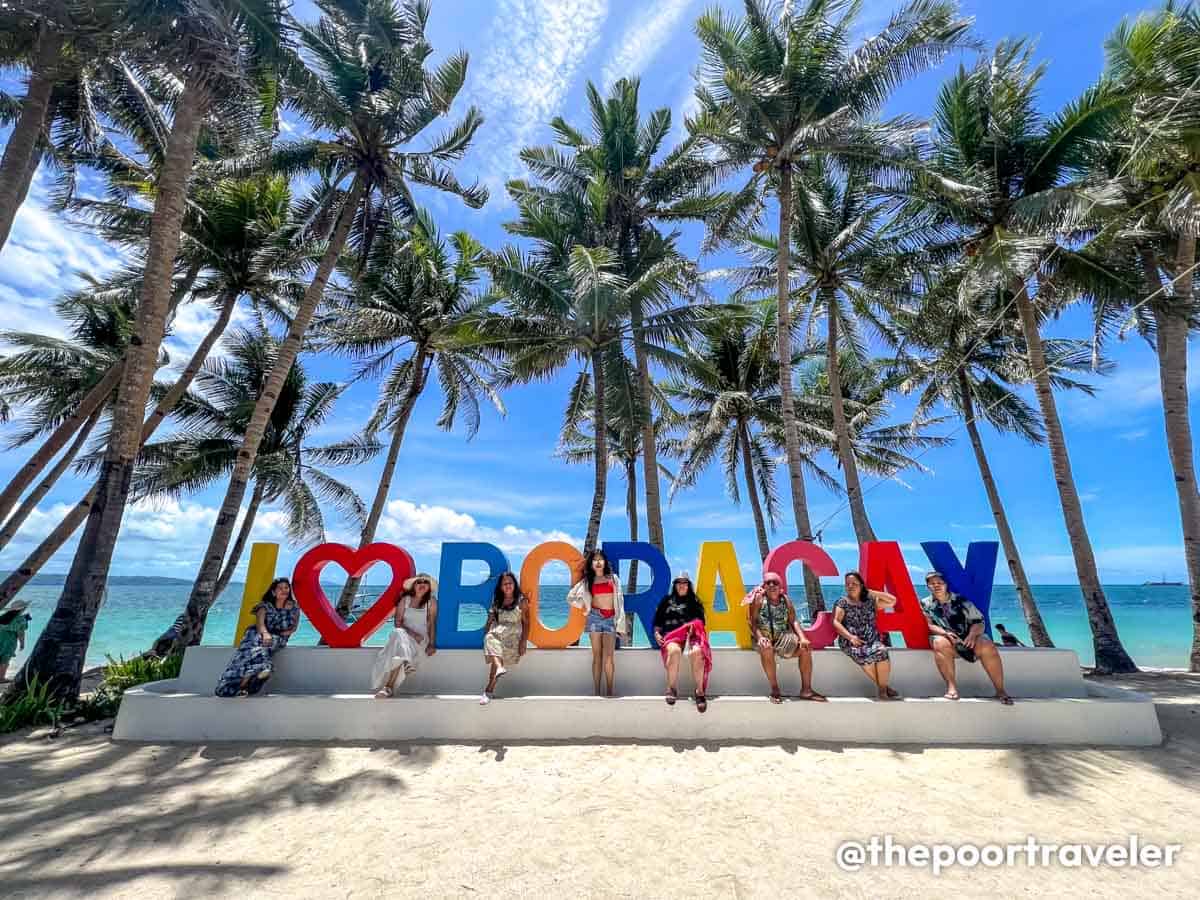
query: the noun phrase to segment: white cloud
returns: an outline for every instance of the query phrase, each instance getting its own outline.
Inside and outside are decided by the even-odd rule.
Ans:
[[[491,189],[493,203],[505,204],[504,182],[522,169],[516,153],[534,141],[539,130],[557,113],[584,59],[596,43],[608,13],[608,0],[500,0],[495,17],[484,33],[493,37],[487,53],[472,74],[467,98],[486,112],[486,120],[470,159],[479,168],[482,181]]]
[[[1098,548],[1095,553],[1097,564],[1102,580],[1135,580],[1160,577],[1164,573],[1168,576],[1183,577],[1185,566],[1182,542],[1176,544],[1154,545],[1131,545],[1115,547]],[[1025,558],[1026,567],[1034,581],[1072,583],[1077,579],[1073,558],[1069,553],[1045,554]]]
[[[640,77],[647,66],[661,50],[680,23],[693,0],[661,0],[656,4],[648,4],[642,11],[634,13],[617,44],[607,52],[609,60],[602,72],[600,82],[603,87],[607,87],[623,77]]]
[[[1135,429],[1119,433],[1118,437],[1123,440],[1132,442],[1140,440],[1148,434],[1148,429],[1142,428],[1140,429]]]

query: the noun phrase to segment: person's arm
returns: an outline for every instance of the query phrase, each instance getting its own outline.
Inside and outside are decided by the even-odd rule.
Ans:
[[[833,625],[835,631],[842,637],[849,641],[851,645],[857,647],[862,645],[863,641],[852,633],[845,627],[843,622],[845,611],[842,606],[835,606]]]
[[[969,625],[969,630],[963,641],[964,645],[973,650],[979,638],[984,633],[984,622],[983,615],[971,601],[962,598],[964,607]]]
[[[567,600],[570,605],[583,609],[587,612],[587,585],[586,580],[582,578],[572,586],[567,595]]]
[[[404,613],[407,603],[406,597],[402,596],[398,601],[394,609],[393,622],[394,628],[404,628]]]
[[[266,610],[265,606],[260,604],[256,610],[256,626],[260,639],[264,643],[271,643],[274,637],[267,631],[265,623],[266,617]]]
[[[427,622],[428,642],[425,651],[428,656],[433,656],[436,652],[437,605],[436,597],[431,596],[427,604]]]
[[[297,613],[294,626],[282,632],[282,635],[290,638],[298,630],[300,622],[299,614]],[[295,607],[295,601],[289,601],[293,608]]]
[[[875,602],[877,608],[890,608],[896,605],[898,597],[885,591],[875,590],[868,589],[867,593]]]
[[[530,627],[530,611],[528,601],[524,598],[520,601],[521,615],[521,631],[518,652],[518,656],[523,656],[527,651],[527,644]]]
[[[668,598],[664,598],[657,607],[654,616],[652,624],[652,631],[655,642],[661,646],[663,642],[663,630],[665,608],[668,602]]]

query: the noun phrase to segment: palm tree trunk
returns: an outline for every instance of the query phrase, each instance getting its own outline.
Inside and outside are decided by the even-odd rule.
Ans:
[[[594,470],[595,474],[593,500],[585,537],[584,552],[587,553],[596,548],[606,497],[608,454],[604,367],[602,349],[597,347],[592,350],[591,359],[593,378],[594,409],[593,414],[594,444]]]
[[[1177,246],[1172,301],[1169,306],[1162,302],[1152,303],[1156,324],[1156,343],[1167,445],[1172,465],[1180,512],[1193,620],[1193,637],[1189,661],[1189,671],[1200,672],[1200,495],[1197,488],[1189,410],[1189,394],[1187,381],[1189,316],[1193,300],[1193,269],[1196,259],[1196,237],[1180,234]],[[1153,292],[1162,291],[1154,254],[1148,253],[1147,287]]]
[[[1058,413],[1043,348],[1035,309],[1024,282],[1018,280],[1013,286],[1034,380],[1035,389],[1046,428],[1049,449],[1065,525],[1070,543],[1092,633],[1097,673],[1137,672],[1137,667],[1123,646],[1101,584],[1070,462],[1064,435]]]
[[[256,479],[255,487],[236,538],[231,549],[223,570],[219,576],[214,594],[214,599],[219,599],[229,584],[239,563],[255,521],[257,513],[261,505],[265,492],[264,482],[260,479]]]
[[[750,446],[750,432],[743,419],[738,424],[739,437],[746,488],[754,519],[761,560],[765,561],[770,552],[767,532],[761,504],[755,480],[755,474]]]
[[[54,457],[109,399],[121,380],[124,369],[124,358],[111,365],[102,377],[85,395],[78,408],[51,433],[38,449],[14,475],[0,496],[0,521],[6,520],[25,490],[41,473]]]
[[[414,376],[406,392],[392,429],[392,437],[372,505],[361,532],[359,543],[360,548],[374,542],[378,525],[386,504],[407,425],[416,403],[426,384],[428,365],[432,360],[428,355],[425,346],[420,346],[414,358]],[[358,577],[350,577],[341,592],[337,606],[338,613],[345,618],[350,612],[361,581]]]
[[[58,63],[62,45],[62,35],[47,27],[40,37],[21,111],[8,140],[0,164],[0,251],[4,247],[10,234],[15,217],[26,196],[37,166],[37,144],[46,126],[51,96],[55,81],[55,67]]]
[[[99,493],[98,481],[52,531],[0,585],[0,610],[4,607],[41,569],[70,538],[87,517]],[[183,397],[212,349],[227,326],[238,298],[234,295],[223,304],[220,315],[196,349],[182,373],[143,424],[140,441],[144,444]],[[188,293],[198,269],[194,269],[186,281]]]
[[[665,538],[663,526],[659,468],[657,457],[656,434],[653,408],[651,400],[653,389],[645,343],[641,303],[638,299],[632,309],[632,333],[639,397],[641,404],[641,436],[643,477],[649,542],[665,554]]]
[[[50,685],[55,694],[73,702],[77,698],[82,670],[95,619],[105,593],[110,563],[128,498],[134,465],[140,448],[143,417],[166,324],[190,175],[208,94],[202,83],[187,81],[179,98],[158,184],[135,331],[130,343],[114,410],[108,448],[97,485],[98,490],[59,601],[11,690],[20,693],[33,675]]]
[[[18,532],[20,527],[31,513],[69,467],[83,447],[102,414],[102,408],[97,408],[79,431],[75,440],[50,471],[26,498],[0,529],[0,549],[4,548]]]
[[[637,465],[636,458],[633,448],[627,448],[626,463],[626,479],[627,483],[626,498],[626,512],[629,525],[630,541],[636,543],[639,539],[639,528],[637,506]],[[629,595],[637,592],[639,560],[635,559],[630,560],[625,593]]]
[[[965,424],[1003,548],[1012,579],[1018,595],[1033,644],[1038,647],[1054,647],[1035,600],[1019,554],[977,426],[970,389],[965,370],[961,367],[958,372],[958,387]]]
[[[786,454],[794,518],[798,540],[811,542],[813,538],[803,473],[803,460],[793,401],[792,334],[789,281],[792,198],[792,175],[790,161],[781,160],[778,191],[779,211],[778,230],[777,282],[778,322],[777,348],[780,370],[779,379]],[[803,570],[807,603],[812,617],[826,608],[819,580],[806,565]]]
[[[232,474],[181,623],[173,644],[167,652],[176,652],[202,636],[204,621],[214,599],[214,591],[252,471],[258,449],[284,382],[299,352],[304,335],[320,301],[338,258],[345,246],[363,191],[361,180],[356,176],[345,200],[315,274],[297,310],[248,423]]]
[[[860,543],[873,542],[876,538],[866,511],[863,492],[850,437],[840,376],[838,353],[838,317],[836,299],[833,289],[824,287],[827,301],[827,375],[830,389],[835,435],[839,460],[843,470],[847,493],[847,499],[857,539]]]

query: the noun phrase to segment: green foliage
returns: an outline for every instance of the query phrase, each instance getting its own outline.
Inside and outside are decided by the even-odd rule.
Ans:
[[[48,683],[43,682],[35,675],[31,680],[26,690],[11,703],[0,706],[0,733],[8,733],[21,728],[45,724],[56,726],[61,720],[66,709],[65,702],[56,698]]]
[[[176,678],[182,669],[183,654],[173,654],[162,658],[141,656],[130,659],[108,657],[108,664],[104,669],[103,680],[91,696],[81,701],[75,712],[90,720],[115,717],[119,708],[121,699],[125,691],[140,684]]]

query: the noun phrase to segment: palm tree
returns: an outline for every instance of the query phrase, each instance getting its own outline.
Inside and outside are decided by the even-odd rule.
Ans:
[[[1194,175],[1200,165],[1200,152],[1194,138],[1197,126],[1194,97],[1200,74],[1200,15],[1194,7],[1169,4],[1161,10],[1123,22],[1106,44],[1107,75],[1118,84],[1129,101],[1121,130],[1105,144],[1100,177],[1118,183],[1128,210],[1125,227],[1117,235],[1103,234],[1099,243],[1110,244],[1114,263],[1136,260],[1140,269],[1133,282],[1140,286],[1124,302],[1099,314],[1097,322],[1130,317],[1155,348],[1159,368],[1167,442],[1178,499],[1194,621],[1189,670],[1200,673],[1200,493],[1197,488],[1187,382],[1187,342],[1198,311],[1195,296],[1196,241],[1200,228],[1200,187]]]
[[[372,543],[387,501],[406,429],[418,400],[434,374],[443,390],[443,409],[437,425],[450,430],[458,417],[465,418],[468,439],[475,434],[480,423],[480,396],[484,397],[503,415],[505,407],[489,382],[496,374],[493,362],[460,338],[460,333],[486,303],[475,294],[486,264],[484,248],[466,232],[456,232],[443,240],[431,219],[422,212],[418,225],[408,232],[398,229],[377,243],[366,268],[349,288],[335,291],[330,311],[320,328],[322,346],[355,357],[358,378],[382,377],[379,399],[363,433],[372,440],[382,430],[390,434],[386,458],[372,505],[360,531],[360,547]],[[351,577],[346,582],[337,607],[343,615],[350,612],[360,579]]]
[[[850,156],[875,160],[894,155],[912,136],[913,123],[902,117],[869,124],[899,82],[938,63],[947,53],[967,43],[968,20],[958,17],[955,3],[941,0],[910,0],[895,13],[883,31],[852,48],[862,4],[827,0],[809,0],[800,7],[745,0],[745,17],[737,20],[716,6],[699,19],[696,28],[702,47],[698,96],[701,111],[688,127],[715,149],[723,163],[753,166],[754,175],[714,228],[714,241],[751,231],[762,213],[764,192],[773,193],[778,205],[776,287],[780,318],[777,353],[784,431],[794,518],[799,538],[813,539],[803,475],[803,452],[792,403],[792,319],[789,307],[794,173],[822,156]],[[822,602],[819,581],[806,571],[806,592],[811,606]]]
[[[621,79],[612,86],[607,101],[590,81],[586,90],[592,121],[591,134],[585,134],[558,116],[550,123],[559,146],[524,148],[520,157],[542,183],[512,182],[513,194],[538,196],[544,210],[558,215],[577,240],[588,246],[605,246],[619,254],[625,279],[633,279],[646,232],[654,230],[656,223],[704,219],[720,211],[730,199],[711,189],[721,170],[700,153],[692,139],[659,157],[673,124],[669,108],[656,109],[644,123],[639,112],[639,79]],[[665,551],[652,403],[639,404],[645,415],[640,427],[647,524],[650,544]],[[638,301],[631,310],[632,347],[637,373],[636,390],[647,399],[654,391],[643,324],[647,312]]]
[[[208,356],[225,331],[241,298],[249,298],[260,318],[267,315],[287,321],[288,298],[295,290],[289,274],[304,261],[289,248],[275,247],[275,234],[285,225],[291,197],[285,180],[277,177],[264,176],[240,180],[222,178],[198,188],[184,223],[183,248],[186,268],[171,299],[174,309],[186,296],[216,304],[218,314],[169,389],[160,392],[154,409],[143,424],[139,443],[145,443],[184,396]],[[96,483],[59,523],[0,585],[0,609],[48,562],[85,520],[99,492]],[[115,204],[87,204],[76,208],[85,209],[107,236],[135,247],[148,230],[147,213]],[[40,471],[62,444],[53,444],[67,430],[69,419],[61,424],[18,474]],[[140,288],[140,279],[121,272],[105,283],[105,291],[126,295],[131,309]],[[99,407],[88,400],[98,390],[94,386],[70,417],[74,419]],[[119,378],[124,356],[118,356],[97,383],[101,386],[116,372]],[[34,499],[35,489],[20,509],[26,509]]]
[[[124,355],[132,327],[136,297],[122,286],[126,272],[103,284],[85,276],[88,287],[68,293],[55,303],[55,312],[68,326],[70,337],[62,339],[41,334],[9,332],[0,333],[0,340],[16,349],[0,363],[0,392],[21,411],[22,429],[9,440],[9,447],[23,446],[48,433],[51,437],[73,418],[87,396],[105,383],[109,389],[99,404],[89,408],[81,426],[72,432],[75,439],[45,476],[18,506],[20,491],[5,490],[15,495],[12,503],[6,502],[0,510],[4,527],[0,528],[0,549],[7,545],[30,513],[72,463],[114,397],[115,383],[105,378],[110,368]],[[26,482],[17,482],[22,488],[45,469],[61,448],[47,439],[22,469],[33,472]]]
[[[424,67],[433,50],[424,35],[429,9],[423,0],[320,0],[321,20],[317,26],[296,25],[296,32],[310,69],[296,59],[288,72],[294,82],[288,101],[321,136],[276,147],[268,160],[273,169],[290,174],[316,170],[326,177],[313,202],[304,207],[300,234],[304,240],[324,239],[325,245],[312,281],[303,294],[246,430],[242,446],[188,602],[175,649],[185,646],[207,614],[252,472],[256,451],[268,424],[270,413],[336,265],[356,224],[358,250],[363,266],[376,236],[392,221],[413,222],[417,211],[409,182],[456,194],[476,209],[486,203],[486,190],[461,186],[445,163],[461,159],[483,119],[473,107],[426,151],[406,149],[436,118],[447,114],[466,78],[467,55],[456,54],[432,72]],[[245,162],[252,167],[263,162],[257,155]]]
[[[350,440],[327,446],[311,446],[311,436],[327,418],[346,387],[332,382],[312,382],[302,366],[295,364],[286,379],[255,461],[254,487],[240,527],[218,580],[219,593],[232,579],[262,503],[281,504],[288,515],[288,539],[301,546],[325,540],[325,522],[320,503],[328,503],[348,521],[361,525],[366,509],[354,490],[322,470],[322,465],[360,464],[380,449],[369,441]],[[133,483],[136,497],[178,496],[197,492],[223,480],[234,467],[248,418],[278,351],[278,344],[264,332],[238,329],[225,342],[226,355],[205,363],[192,391],[174,411],[181,430],[163,441],[147,443],[142,449]],[[173,628],[157,640],[156,645],[169,646],[174,639]],[[199,643],[203,628],[191,635],[191,644]]]
[[[266,96],[263,65],[278,44],[281,9],[274,0],[190,0],[186,3],[165,1],[140,8],[139,25],[151,49],[141,58],[145,66],[182,82],[158,180],[135,330],[122,371],[108,445],[87,523],[59,601],[7,697],[15,700],[35,676],[69,702],[77,696],[86,650],[106,584],[110,562],[127,502],[132,471],[141,442],[144,412],[167,322],[190,176],[203,120],[211,113],[223,129],[234,129],[249,119],[257,122],[259,98]]]
[[[1053,390],[1052,368],[1041,333],[1041,320],[1075,296],[1108,291],[1112,278],[1097,260],[1076,247],[1087,226],[1073,230],[1080,219],[1081,191],[1069,180],[1082,174],[1091,147],[1105,138],[1120,113],[1120,96],[1103,82],[1047,120],[1036,109],[1036,92],[1043,70],[1031,64],[1031,48],[1023,42],[1005,42],[970,70],[963,68],[941,89],[936,105],[931,174],[917,179],[918,195],[904,214],[910,221],[943,231],[947,238],[929,252],[946,258],[961,253],[967,275],[962,292],[996,295],[1004,306],[991,314],[995,319],[1015,305],[1045,430],[1061,506],[1092,633],[1097,669],[1102,672],[1137,671],[1121,642],[1101,584],[1074,477]]]
[[[965,308],[958,300],[955,280],[939,281],[915,303],[892,310],[893,324],[905,343],[896,364],[902,392],[918,394],[917,412],[926,412],[941,404],[956,412],[966,428],[1017,594],[1035,646],[1054,647],[1034,597],[979,431],[980,419],[1002,433],[1014,434],[1033,444],[1045,443],[1045,433],[1038,415],[1018,393],[1017,386],[1029,383],[1032,375],[1016,322],[989,319],[992,303],[975,303]],[[1091,386],[1070,377],[1070,373],[1095,371],[1091,350],[1083,342],[1056,340],[1045,342],[1053,384],[1058,389],[1076,388],[1092,394]]]

